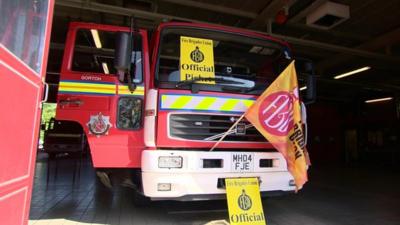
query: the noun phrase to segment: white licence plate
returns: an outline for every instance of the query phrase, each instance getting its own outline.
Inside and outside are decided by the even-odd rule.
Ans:
[[[232,153],[232,171],[235,172],[252,172],[254,168],[254,155],[250,153]]]

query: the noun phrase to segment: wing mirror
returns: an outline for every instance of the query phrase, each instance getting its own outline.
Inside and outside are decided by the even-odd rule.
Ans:
[[[130,36],[128,33],[123,32],[119,32],[117,33],[116,42],[114,56],[114,67],[119,71],[127,72],[130,68],[131,58],[130,53],[131,55]]]
[[[307,88],[304,95],[303,96],[303,102],[306,104],[310,104],[315,102],[316,100],[316,79],[314,65],[312,61],[308,59],[296,59],[296,70],[298,71],[299,77],[303,79],[304,83]]]
[[[316,78],[314,70],[314,65],[312,62],[308,62],[305,64],[306,70],[306,84],[308,88],[307,89],[306,93],[305,104],[310,104],[315,102],[316,100]]]
[[[114,66],[117,71],[118,75],[118,79],[122,82],[127,82],[129,90],[132,92],[136,89],[136,85],[132,80],[131,75],[130,77],[131,70],[130,72],[131,66],[131,55],[133,47],[131,43],[132,42],[130,34],[125,32],[118,32],[117,34],[114,55]]]

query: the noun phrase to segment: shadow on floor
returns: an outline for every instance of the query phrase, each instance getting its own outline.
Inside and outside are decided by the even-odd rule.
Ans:
[[[165,224],[200,225],[212,220],[228,219],[226,201],[178,202],[171,201],[153,202],[150,206],[142,207],[135,206],[133,202],[134,194],[131,189],[115,186],[112,191],[104,187],[96,181],[95,174],[89,159],[83,160],[79,178],[73,180],[73,172],[74,159],[64,157],[59,159],[57,175],[51,173],[48,184],[46,186],[47,164],[46,156],[40,154],[36,166],[35,180],[30,213],[30,224],[38,225],[97,224],[128,225],[155,224]],[[334,225],[345,224],[361,225],[400,224],[400,209],[399,205],[400,197],[400,184],[398,173],[385,170],[362,168],[331,168],[313,168],[310,172],[310,182],[297,194],[268,198],[263,200],[264,211],[269,225],[323,225],[330,224]]]

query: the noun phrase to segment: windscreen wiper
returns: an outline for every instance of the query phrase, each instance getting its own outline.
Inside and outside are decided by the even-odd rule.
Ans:
[[[198,77],[193,79],[181,81],[176,84],[177,88],[182,86],[191,85],[198,82],[199,81],[218,81],[217,85],[226,86],[230,86],[234,87],[250,89],[254,87],[255,84],[254,81],[247,80],[245,79],[230,77],[218,76],[214,76],[216,77]]]
[[[203,81],[207,82],[214,81],[226,81],[223,78],[219,77],[199,77],[192,79],[188,80],[184,80],[179,82],[174,86],[178,87],[176,88],[188,85],[191,85],[198,82],[199,81]]]

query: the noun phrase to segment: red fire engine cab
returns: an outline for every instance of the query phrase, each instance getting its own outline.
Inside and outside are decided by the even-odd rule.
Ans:
[[[257,177],[260,181],[261,192],[283,191],[283,192],[295,190],[293,179],[287,170],[286,161],[259,132],[246,121],[239,123],[213,151],[209,151],[219,139],[235,122],[288,64],[293,59],[287,43],[263,34],[245,30],[205,24],[171,22],[162,24],[153,32],[151,41],[149,44],[147,30],[86,23],[71,23],[69,29],[62,66],[58,94],[56,119],[79,123],[85,131],[88,141],[93,164],[95,168],[124,168],[136,171],[136,182],[144,195],[153,199],[203,199],[225,194],[224,179],[231,177]],[[206,51],[197,46],[192,49],[182,49],[182,37],[187,38],[188,42],[199,42],[211,41],[211,47]],[[199,74],[182,76],[183,69],[191,69]],[[187,51],[193,64],[185,64],[184,55]],[[200,64],[204,60],[212,61],[212,68]],[[202,79],[202,74],[210,71],[213,75]]]

